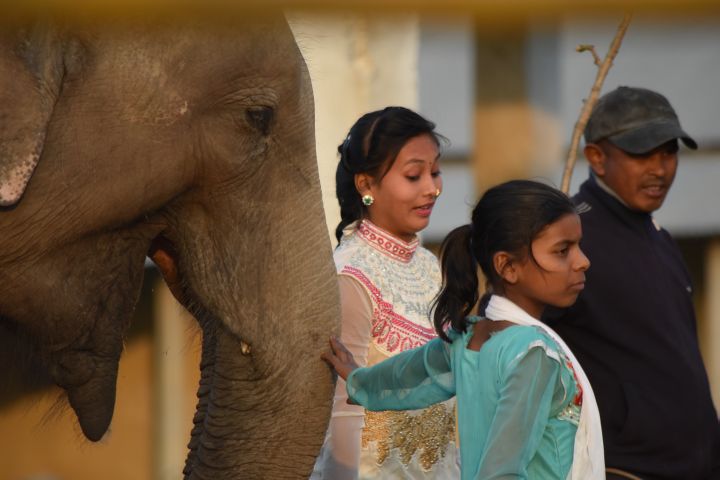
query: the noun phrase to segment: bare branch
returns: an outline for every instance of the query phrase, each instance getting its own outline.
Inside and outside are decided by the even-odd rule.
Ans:
[[[617,31],[604,60],[599,66],[596,78],[589,95],[582,108],[578,119],[574,127],[571,144],[562,179],[561,188],[563,192],[568,193],[573,169],[576,161],[577,151],[581,135],[589,118],[593,108],[599,98],[603,83],[612,65],[612,63],[618,52],[625,34],[632,18],[631,13],[626,13]],[[588,49],[592,51],[594,57],[598,57],[594,51],[594,47],[585,45]]]
[[[585,44],[581,44],[576,47],[576,51],[581,53],[586,51],[590,51],[592,55],[594,60],[594,64],[599,67],[601,66],[601,60],[596,51],[594,45]]]

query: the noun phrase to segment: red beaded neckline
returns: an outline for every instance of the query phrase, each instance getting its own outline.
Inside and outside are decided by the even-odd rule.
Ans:
[[[405,263],[409,262],[412,258],[419,244],[419,240],[416,238],[410,242],[406,242],[395,237],[391,234],[375,225],[366,219],[359,224],[357,228],[359,236],[375,249],[395,259]]]

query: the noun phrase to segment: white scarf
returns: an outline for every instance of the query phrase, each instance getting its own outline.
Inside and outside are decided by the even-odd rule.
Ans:
[[[603,443],[599,412],[592,388],[584,371],[570,349],[557,333],[545,324],[534,318],[511,301],[504,297],[493,295],[485,311],[485,317],[490,320],[497,321],[506,320],[517,324],[535,326],[543,329],[563,350],[571,362],[583,392],[583,398],[579,423],[575,438],[572,468],[568,475],[567,480],[605,480],[605,473]]]

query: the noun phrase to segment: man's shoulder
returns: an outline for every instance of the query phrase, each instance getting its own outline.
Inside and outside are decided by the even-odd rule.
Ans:
[[[586,254],[592,254],[596,259],[599,251],[603,256],[610,252],[605,248],[610,245],[617,245],[624,236],[624,226],[617,216],[607,206],[601,199],[587,188],[581,188],[580,192],[572,197],[577,212],[581,220],[583,236],[581,246]]]
[[[591,181],[590,179],[586,179],[580,186],[578,192],[574,194],[571,198],[572,202],[577,206],[583,203],[588,203],[590,199],[589,200],[588,188]]]
[[[576,211],[579,215],[582,215],[588,213],[593,209],[593,204],[588,201],[576,199],[574,196],[573,201],[575,205]]]
[[[601,212],[602,210],[602,206],[598,201],[598,200],[588,193],[587,189],[581,187],[581,190],[571,198],[575,206],[576,212],[580,215],[583,225],[585,225],[589,222],[593,223],[599,220],[603,216]]]

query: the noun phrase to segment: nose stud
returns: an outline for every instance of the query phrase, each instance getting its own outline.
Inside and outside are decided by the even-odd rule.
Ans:
[[[441,192],[442,191],[438,188],[435,193],[435,196],[436,198],[440,196]]]

